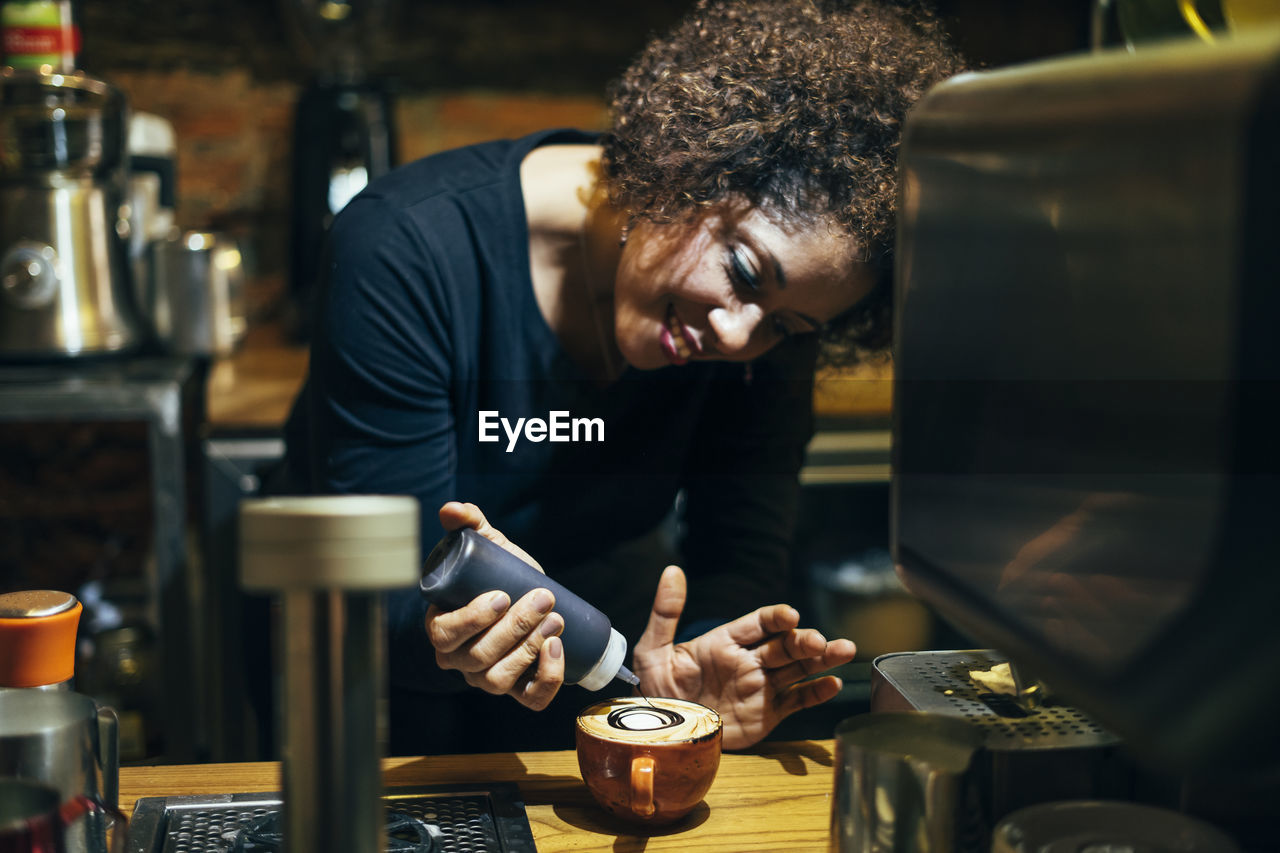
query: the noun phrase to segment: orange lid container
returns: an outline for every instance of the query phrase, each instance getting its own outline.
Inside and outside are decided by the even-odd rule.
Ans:
[[[48,590],[31,590],[0,594],[0,687],[36,687],[55,684],[69,680],[74,676],[76,633],[83,605],[70,593]]]

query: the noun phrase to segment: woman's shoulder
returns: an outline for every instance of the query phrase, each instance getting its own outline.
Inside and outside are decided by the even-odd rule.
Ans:
[[[597,135],[571,129],[549,129],[512,139],[496,139],[430,153],[400,166],[371,182],[361,195],[367,198],[375,197],[394,207],[402,208],[422,203],[441,196],[454,198],[474,192],[518,182],[520,164],[529,151],[545,145],[583,143],[597,140]]]

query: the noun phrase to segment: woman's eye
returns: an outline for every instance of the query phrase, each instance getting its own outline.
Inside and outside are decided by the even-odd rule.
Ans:
[[[738,286],[752,292],[758,291],[760,287],[759,281],[755,272],[739,250],[735,248],[731,248],[728,255],[728,270],[730,279]]]

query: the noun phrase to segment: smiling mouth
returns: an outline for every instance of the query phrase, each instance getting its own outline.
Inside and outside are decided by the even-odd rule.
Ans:
[[[676,315],[674,307],[669,305],[666,318],[666,335],[663,342],[668,350],[668,354],[678,364],[684,364],[696,351],[696,347],[685,334],[684,327]]]

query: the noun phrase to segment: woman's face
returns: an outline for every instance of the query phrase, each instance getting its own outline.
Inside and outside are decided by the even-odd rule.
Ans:
[[[665,224],[638,221],[631,230],[619,260],[615,282],[615,329],[618,348],[629,364],[641,370],[704,360],[746,361],[754,359],[790,335],[812,333],[860,300],[875,282],[869,267],[853,260],[857,248],[851,236],[826,219],[807,226],[785,226],[756,208],[737,210],[727,204],[710,210],[691,223]]]

